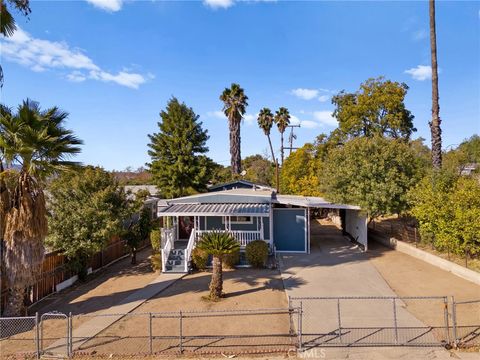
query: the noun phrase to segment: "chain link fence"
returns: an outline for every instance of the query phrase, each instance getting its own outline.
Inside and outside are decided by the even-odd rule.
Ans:
[[[480,346],[480,299],[468,301],[456,301],[453,297],[452,300],[453,333],[453,337],[455,341],[455,345],[459,347],[476,347]]]
[[[69,357],[74,355],[123,356],[190,354],[242,354],[286,352],[294,348],[307,349],[312,347],[393,346],[478,346],[480,342],[480,300],[456,302],[454,298],[449,302],[447,297],[290,297],[288,308],[271,309],[205,311],[184,311],[153,313],[104,314],[67,315],[60,313],[47,313],[40,316],[0,318],[0,346],[2,358],[39,357],[43,355]]]
[[[447,297],[303,297],[291,297],[289,301],[291,307],[299,307],[301,315],[301,321],[297,321],[297,331],[304,347],[323,346],[394,346],[398,345],[409,346],[436,346],[449,344],[451,340]],[[412,314],[419,312],[414,309],[430,309],[424,315],[422,321]]]

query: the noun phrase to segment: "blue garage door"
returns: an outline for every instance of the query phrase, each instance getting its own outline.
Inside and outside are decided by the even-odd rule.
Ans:
[[[273,221],[274,241],[277,251],[285,251],[306,252],[306,213],[305,209],[273,209]]]

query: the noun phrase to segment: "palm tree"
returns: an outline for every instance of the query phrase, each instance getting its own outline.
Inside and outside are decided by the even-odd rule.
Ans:
[[[429,0],[430,33],[432,79],[432,119],[430,123],[432,150],[432,164],[434,168],[438,170],[442,167],[442,153],[441,124],[441,120],[439,114],[440,109],[439,104],[438,75],[437,53],[436,38],[435,11],[435,0]]]
[[[281,135],[281,159],[282,165],[283,167],[284,157],[284,138],[283,136],[286,129],[290,123],[290,115],[288,109],[284,107],[280,107],[276,112],[274,119],[275,122]]]
[[[43,111],[36,102],[27,99],[19,107],[15,114],[7,107],[0,104],[0,159],[1,167],[0,186],[2,205],[0,209],[0,222],[2,226],[0,236],[4,246],[2,263],[5,271],[9,287],[8,299],[5,310],[5,316],[21,315],[24,309],[23,302],[26,287],[33,283],[42,263],[44,255],[44,240],[47,234],[46,208],[43,188],[46,177],[74,167],[79,163],[68,161],[69,157],[80,152],[81,141],[71,131],[64,128],[64,122],[68,115],[55,107]],[[4,181],[7,174],[9,181]]]
[[[17,28],[13,17],[6,4],[7,0],[0,0],[0,32],[4,37],[8,37],[12,36]],[[22,13],[26,16],[31,12],[29,5],[29,0],[8,0],[12,6]],[[0,64],[0,87],[4,86],[3,85],[3,70]]]
[[[245,94],[243,89],[238,84],[232,83],[230,88],[225,88],[219,99],[224,103],[223,111],[228,119],[229,125],[230,148],[231,162],[231,168],[232,174],[237,175],[241,173],[241,154],[240,125],[242,118],[246,111],[248,97]]]
[[[263,130],[264,134],[267,136],[270,148],[273,161],[275,162],[275,156],[270,136],[271,129],[273,125],[274,121],[274,118],[272,113],[270,109],[268,108],[262,108],[259,113],[257,121],[258,121],[259,128]]]
[[[210,293],[209,295],[210,299],[216,301],[222,296],[223,286],[223,271],[222,267],[224,255],[230,254],[239,251],[240,245],[238,241],[229,233],[225,231],[213,231],[202,234],[202,237],[197,246],[201,250],[205,251],[213,257],[212,261],[213,265],[212,277],[211,282],[209,287]]]
[[[279,191],[279,175],[278,162],[275,156],[274,150],[272,144],[270,136],[271,131],[274,121],[274,117],[270,109],[265,107],[260,110],[258,117],[258,123],[259,127],[263,130],[264,134],[267,136],[271,152],[273,163],[274,161],[275,167],[276,182],[277,194]]]

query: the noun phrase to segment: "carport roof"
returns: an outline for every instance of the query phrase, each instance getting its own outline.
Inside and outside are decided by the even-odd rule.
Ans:
[[[359,206],[343,204],[338,204],[332,203],[328,201],[321,197],[311,197],[292,195],[288,195],[274,194],[272,197],[272,203],[276,203],[286,205],[291,205],[304,207],[321,208],[343,209],[358,210],[362,209]]]

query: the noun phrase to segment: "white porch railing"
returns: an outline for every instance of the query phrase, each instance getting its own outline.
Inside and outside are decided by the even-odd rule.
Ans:
[[[196,229],[192,229],[187,246],[185,250],[185,261],[184,266],[185,272],[188,272],[188,269],[189,263],[191,259],[191,255],[192,251],[195,246],[197,239]]]
[[[258,230],[254,231],[242,230],[228,230],[226,231],[233,235],[238,242],[239,242],[241,247],[245,247],[248,243],[257,240],[263,240],[262,231]],[[196,234],[197,238],[200,238],[202,234],[213,231],[211,230],[196,230]]]
[[[169,257],[170,251],[174,248],[174,244],[176,233],[176,229],[174,228],[170,228],[172,229],[162,229],[161,232],[161,246],[162,268],[162,272],[166,272],[166,264]]]

